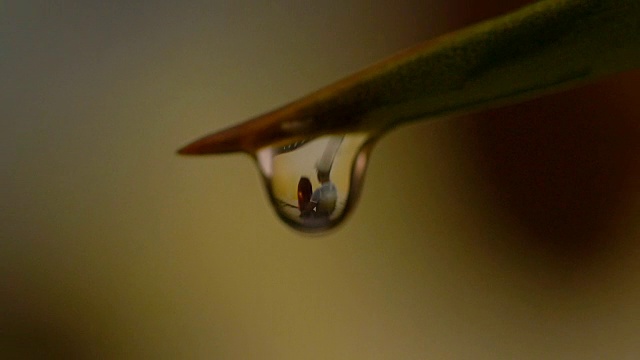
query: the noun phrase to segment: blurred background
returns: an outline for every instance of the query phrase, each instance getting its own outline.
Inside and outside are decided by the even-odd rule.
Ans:
[[[415,123],[384,136],[374,150],[360,205],[341,228],[325,237],[300,236],[279,221],[270,206],[253,163],[244,155],[187,158],[174,155],[177,148],[198,137],[280,106],[408,46],[486,18],[512,10],[525,1],[431,0],[288,2],[202,2],[0,1],[0,149],[0,357],[294,359],[635,358],[640,350],[640,143],[639,72],[628,72],[576,90],[472,116]]]

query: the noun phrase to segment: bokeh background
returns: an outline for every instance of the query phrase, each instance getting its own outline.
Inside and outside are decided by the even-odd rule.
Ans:
[[[0,357],[289,359],[636,358],[640,350],[640,142],[639,73],[631,71],[576,90],[472,116],[417,123],[392,131],[375,148],[360,205],[343,227],[325,237],[300,236],[281,223],[271,209],[253,163],[245,156],[186,158],[175,155],[175,150],[194,138],[277,107],[412,44],[514,8],[525,2],[501,1],[426,0],[292,2],[203,1],[179,2],[30,1],[0,1],[0,194]]]

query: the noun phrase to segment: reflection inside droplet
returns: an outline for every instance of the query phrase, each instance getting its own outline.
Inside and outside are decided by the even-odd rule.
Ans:
[[[280,218],[295,229],[306,232],[316,232],[329,229],[339,224],[354,206],[361,188],[372,139],[364,133],[352,133],[345,135],[329,135],[276,146],[268,146],[257,151],[255,157],[265,182],[272,204]]]

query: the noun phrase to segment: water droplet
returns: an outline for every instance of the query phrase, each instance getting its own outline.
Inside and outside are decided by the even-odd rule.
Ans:
[[[364,133],[351,133],[344,135],[328,135],[281,145],[264,147],[254,154],[264,180],[271,202],[280,218],[294,229],[305,232],[317,232],[330,229],[342,222],[356,204],[362,185],[368,157],[374,138]]]

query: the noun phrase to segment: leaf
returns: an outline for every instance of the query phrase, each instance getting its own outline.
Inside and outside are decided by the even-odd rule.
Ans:
[[[242,151],[252,153],[265,145],[290,143],[328,133],[344,133],[358,131],[381,132],[409,121],[424,120],[446,115],[467,113],[523,100],[586,83],[607,75],[640,67],[640,0],[545,0],[525,7],[517,11],[432,40],[394,56],[278,109],[226,130],[206,136],[178,151],[182,154],[209,154]]]

